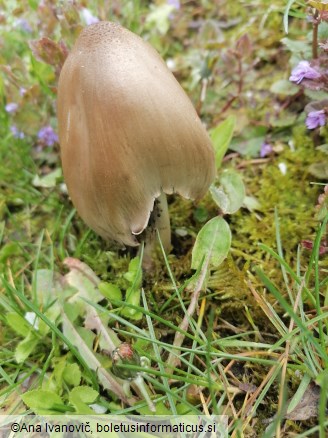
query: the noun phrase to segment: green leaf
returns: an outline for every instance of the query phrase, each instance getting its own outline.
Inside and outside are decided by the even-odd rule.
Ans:
[[[128,272],[124,274],[124,278],[132,285],[126,290],[126,303],[136,306],[140,306],[140,290],[142,283],[142,275],[141,262],[140,257],[136,257],[129,262],[129,268]],[[142,317],[142,313],[134,309],[128,307],[124,307],[120,313],[127,318],[136,320],[140,320]]]
[[[324,144],[319,145],[321,146],[317,146],[316,150],[319,150],[326,154],[328,154],[328,144],[326,143]]]
[[[317,1],[309,0],[308,3],[311,6],[315,8],[320,11],[328,11],[328,4],[324,2],[320,1]]]
[[[261,208],[261,204],[260,203],[255,197],[251,196],[245,196],[243,204],[249,211],[258,210],[262,209]]]
[[[54,380],[53,378],[49,379],[49,382],[53,383],[55,381],[56,383],[56,388],[58,393],[62,390],[63,380],[63,373],[66,366],[67,356],[63,356],[59,359],[55,359],[53,362],[53,374]],[[43,386],[44,389],[51,389],[50,387],[46,388]]]
[[[96,337],[96,334],[92,331],[83,327],[74,326],[77,332],[80,336],[89,349],[92,350],[93,345]]]
[[[53,302],[56,295],[55,294],[59,289],[54,287],[54,271],[47,269],[39,269],[34,272],[33,282],[36,287],[36,291],[38,302],[43,304],[43,307],[47,307],[51,302]]]
[[[71,321],[73,322],[78,318],[79,314],[79,310],[75,304],[73,303],[64,303],[63,308],[65,312]]]
[[[62,285],[59,279],[52,270],[46,269],[39,269],[34,273],[33,280],[33,285],[35,289],[39,305],[44,309],[47,309],[46,315],[50,320],[54,322],[60,314],[61,309],[59,304],[56,298],[63,292]],[[48,333],[49,327],[41,320],[39,324],[39,329],[42,334]]]
[[[323,21],[320,24],[319,22],[318,31],[318,37],[320,40],[323,39],[328,39],[328,23]],[[328,3],[326,6],[328,7]],[[312,34],[311,32],[311,36],[312,38]]]
[[[176,407],[178,416],[179,415],[192,415],[191,408],[190,410],[190,405],[187,403],[178,403]]]
[[[170,14],[174,11],[174,7],[167,4],[157,6],[151,5],[151,11],[146,18],[146,23],[149,27],[153,28],[157,28],[160,33],[164,36],[168,31],[170,26],[170,22],[169,18]]]
[[[36,187],[48,188],[52,188],[56,186],[57,179],[61,177],[62,176],[62,172],[60,168],[57,169],[44,176],[39,177],[37,174],[33,179],[32,184]]]
[[[214,128],[215,129],[210,130],[210,137],[212,141],[214,147],[216,160],[216,167],[220,168],[222,160],[230,144],[233,134],[235,126],[236,120],[235,116],[231,115],[224,121]]]
[[[315,382],[322,388],[327,387],[328,385],[328,369],[325,369],[319,373],[316,377]]]
[[[254,127],[248,127],[243,130],[242,136],[234,138],[230,144],[229,149],[237,152],[244,156],[249,156],[253,157],[258,156],[261,148],[262,144],[265,140],[267,132],[267,128],[263,126],[258,126]]]
[[[216,267],[221,264],[228,254],[231,244],[231,233],[228,223],[221,217],[215,217],[205,224],[198,234],[196,240],[192,253],[192,263],[191,265],[192,269],[197,269],[204,259],[204,258],[209,257],[209,267]]]
[[[64,403],[61,398],[56,392],[39,389],[35,390],[29,391],[22,395],[21,397],[24,403],[32,410],[36,411],[40,409],[45,410],[51,410],[55,408],[55,405],[60,405]]]
[[[50,321],[44,313],[42,313],[34,303],[29,301],[23,293],[19,289],[15,289],[15,293],[28,309],[32,311],[51,328],[52,332],[54,332],[67,346],[74,355],[79,361],[82,366],[83,366],[86,373],[91,380],[94,385],[97,386],[97,383],[94,377],[94,373],[91,372],[90,368],[90,364],[86,362],[84,358],[73,344],[58,328],[54,323]],[[5,281],[3,277],[1,281]],[[63,319],[64,314],[62,314]]]
[[[14,241],[13,242],[9,242],[4,245],[1,249],[0,252],[0,261],[1,263],[6,262],[6,260],[12,256],[17,256],[22,254],[22,251],[18,243]]]
[[[194,210],[193,216],[196,221],[202,223],[206,222],[208,218],[208,211],[205,207],[201,206]]]
[[[140,288],[136,289],[132,287],[126,291],[126,303],[129,304],[136,306],[140,306]],[[143,316],[142,312],[138,311],[138,310],[128,307],[123,307],[122,312],[121,310],[121,315],[127,317],[125,318],[136,320],[140,320]]]
[[[116,284],[105,282],[101,282],[98,284],[98,288],[102,295],[108,299],[109,301],[116,300],[122,301],[122,293],[120,289]]]
[[[29,7],[35,11],[37,9],[39,5],[39,1],[37,0],[28,0]]]
[[[282,38],[281,41],[291,52],[295,53],[299,53],[304,54],[308,52],[309,52],[310,46],[306,43],[308,42],[294,40],[290,39],[285,37],[286,38]]]
[[[328,179],[328,164],[325,162],[318,162],[310,165],[308,170],[310,174],[319,179]]]
[[[15,353],[15,359],[17,363],[21,363],[25,361],[30,354],[34,351],[39,342],[39,340],[33,333],[29,333],[27,337],[16,346]]]
[[[79,366],[75,363],[71,364],[68,364],[64,369],[63,374],[63,378],[67,384],[74,386],[78,386],[80,384],[81,378],[81,372]]]
[[[162,401],[156,403],[156,412],[151,411],[149,407],[147,406],[140,407],[136,407],[136,411],[141,415],[155,415],[153,414],[160,415],[172,415],[172,413],[165,405]]]
[[[308,88],[307,87],[304,91],[305,96],[310,98],[311,100],[315,101],[328,100],[328,93],[322,90],[312,90]]]
[[[271,85],[270,90],[273,93],[284,96],[290,96],[294,95],[299,91],[299,87],[298,87],[286,79],[282,79],[275,82]]]
[[[69,395],[69,400],[71,404],[75,407],[77,413],[86,415],[89,414],[94,414],[94,411],[87,405],[92,403],[96,400],[99,395],[98,392],[87,386],[79,386],[74,388],[73,388]]]
[[[269,123],[270,123],[272,127],[282,128],[284,127],[288,127],[294,125],[297,118],[297,115],[286,111],[287,112],[282,111],[279,115],[272,115],[269,119]]]
[[[7,313],[6,318],[8,325],[18,334],[24,337],[26,337],[30,332],[32,328],[31,324],[30,324],[20,315],[16,313],[12,312],[13,313]]]
[[[77,387],[72,389],[69,396],[70,400],[71,401],[77,399],[85,403],[92,403],[96,400],[99,395],[99,393],[90,387],[88,386],[79,386]]]
[[[301,382],[296,392],[289,402],[287,412],[287,414],[291,413],[297,406],[300,402],[311,381],[311,377],[309,374],[305,374],[303,377]]]
[[[128,272],[124,274],[124,278],[130,283],[134,285],[134,287],[139,287],[141,286],[142,278],[142,271],[140,268],[140,257],[135,257],[130,261],[129,265]]]
[[[242,206],[245,196],[245,189],[243,181],[241,175],[237,172],[233,170],[225,170],[222,174],[220,178],[220,187],[218,188],[212,185],[210,188],[210,191],[213,199],[221,209],[224,214],[231,214],[236,212]]]

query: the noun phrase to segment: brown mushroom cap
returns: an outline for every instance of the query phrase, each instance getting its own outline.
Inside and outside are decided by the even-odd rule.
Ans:
[[[65,180],[74,205],[85,222],[102,237],[133,246],[139,245],[135,235],[140,233],[146,228],[155,200],[161,193],[178,193],[186,198],[197,199],[204,195],[215,176],[215,164],[214,153],[210,140],[189,99],[157,52],[139,37],[117,24],[109,22],[99,22],[84,29],[77,40],[62,69],[58,89],[58,116],[62,163]]]

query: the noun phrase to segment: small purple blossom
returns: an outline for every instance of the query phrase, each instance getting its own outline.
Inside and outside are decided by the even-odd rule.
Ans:
[[[17,19],[14,25],[17,29],[18,28],[27,33],[32,33],[33,30],[32,29],[29,23],[26,19],[22,18],[18,18],[20,19]]]
[[[54,131],[52,127],[48,125],[40,129],[38,133],[38,139],[46,146],[50,147],[54,145],[54,144],[58,142],[58,136]]]
[[[325,110],[320,110],[316,111],[312,111],[308,113],[306,120],[306,127],[309,129],[314,129],[320,126],[324,126],[326,122],[326,115]]]
[[[7,112],[11,114],[15,113],[16,112],[18,108],[18,104],[14,102],[11,102],[5,105],[5,107],[6,112]]]
[[[90,25],[99,22],[99,19],[95,16],[93,15],[89,9],[85,8],[83,8],[82,11],[82,16],[86,24],[86,25]]]
[[[315,68],[311,67],[309,62],[307,61],[301,61],[292,71],[289,80],[298,84],[305,78],[310,79],[317,79],[322,76],[321,75]]]
[[[20,87],[19,92],[20,96],[24,96],[27,91],[24,87]]]
[[[260,151],[260,157],[263,158],[271,154],[273,150],[272,146],[268,143],[264,143],[266,142],[262,143]]]
[[[180,8],[180,0],[168,0],[166,1],[168,5],[172,6],[177,10],[181,9]]]
[[[18,130],[17,126],[16,125],[12,125],[10,128],[11,133],[12,133],[15,138],[23,139],[25,136],[24,132]]]

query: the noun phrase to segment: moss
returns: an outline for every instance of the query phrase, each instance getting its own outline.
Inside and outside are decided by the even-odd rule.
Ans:
[[[251,160],[243,173],[248,195],[256,197],[260,204],[260,210],[256,212],[250,212],[245,209],[240,210],[236,215],[231,216],[231,226],[233,233],[233,247],[252,256],[261,261],[264,269],[267,273],[274,273],[278,275],[276,263],[272,260],[256,245],[261,242],[272,248],[276,248],[276,237],[275,208],[279,216],[281,241],[286,260],[293,265],[297,247],[304,240],[313,240],[315,231],[318,223],[315,217],[315,207],[320,190],[318,186],[310,183],[315,179],[308,172],[309,166],[315,162],[326,159],[323,153],[319,152],[314,153],[314,147],[311,138],[305,134],[305,128],[296,126],[293,133],[293,150],[286,144],[280,154],[273,157],[263,165],[254,164]],[[285,176],[278,166],[282,163],[287,167]],[[241,255],[239,261],[244,262]]]

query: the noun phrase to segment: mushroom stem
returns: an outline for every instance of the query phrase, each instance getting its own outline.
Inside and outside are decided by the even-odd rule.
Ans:
[[[145,244],[143,256],[143,260],[142,264],[144,269],[150,269],[153,263],[153,253],[155,249],[156,239],[156,230],[158,230],[161,241],[163,246],[166,253],[169,253],[171,249],[171,234],[170,223],[167,200],[166,194],[163,192],[161,192],[160,196],[155,199],[154,208],[151,214],[148,226],[145,237]]]
[[[169,253],[171,249],[171,234],[170,221],[168,207],[167,198],[166,194],[162,191],[160,195],[157,199],[157,203],[158,201],[156,212],[157,216],[155,219],[155,228],[158,229],[161,241],[166,253]]]

